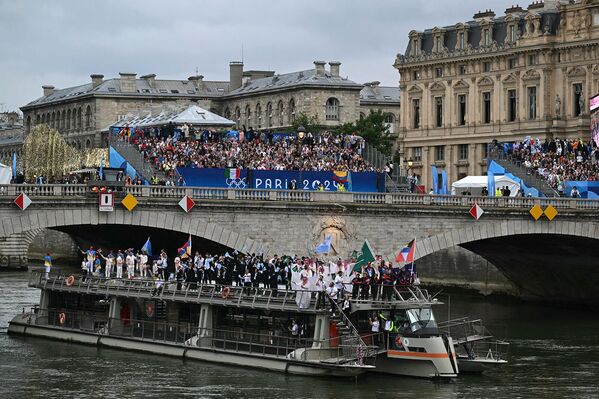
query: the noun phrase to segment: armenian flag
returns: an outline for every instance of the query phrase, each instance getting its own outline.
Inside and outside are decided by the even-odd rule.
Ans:
[[[188,241],[180,248],[178,248],[178,254],[182,259],[187,257],[191,257],[192,251],[192,246],[191,235],[189,235]]]

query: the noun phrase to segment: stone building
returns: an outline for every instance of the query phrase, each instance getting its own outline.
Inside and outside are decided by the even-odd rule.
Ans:
[[[0,115],[0,163],[11,165],[12,161],[13,153],[17,153],[17,156],[20,156],[23,142],[23,121],[19,113],[15,112],[2,112]]]
[[[400,74],[401,124],[399,142],[403,157],[412,167],[412,172],[420,177],[421,184],[431,187],[430,164],[446,170],[450,183],[467,175],[486,174],[486,147],[494,139],[501,141],[521,141],[528,135],[541,138],[589,138],[588,98],[599,92],[599,0],[594,0],[533,2],[525,9],[515,5],[498,17],[492,10],[476,13],[471,21],[420,31],[410,31],[406,54],[398,54],[395,65]]]
[[[273,71],[244,71],[242,62],[230,62],[230,81],[206,81],[203,76],[193,76],[185,80],[159,80],[154,73],[137,78],[136,73],[120,73],[120,78],[104,79],[103,75],[93,74],[89,83],[65,89],[57,89],[52,86],[43,86],[43,96],[22,107],[26,135],[35,124],[45,123],[59,130],[70,144],[79,148],[84,148],[107,145],[107,129],[118,120],[141,114],[157,113],[164,109],[179,109],[194,104],[230,119],[247,128],[285,130],[290,129],[296,116],[303,112],[309,116],[316,116],[320,125],[324,127],[332,127],[356,120],[371,109],[381,109],[389,114],[388,119],[392,131],[398,131],[399,109],[399,88],[378,88],[378,84],[361,85],[341,76],[339,62],[329,62],[328,70],[324,61],[314,61],[314,68],[285,74],[277,74]]]

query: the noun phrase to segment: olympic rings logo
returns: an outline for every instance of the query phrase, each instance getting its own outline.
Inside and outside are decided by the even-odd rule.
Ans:
[[[234,179],[226,178],[226,183],[229,188],[233,188],[242,189],[247,187],[247,184],[245,176],[244,178]]]

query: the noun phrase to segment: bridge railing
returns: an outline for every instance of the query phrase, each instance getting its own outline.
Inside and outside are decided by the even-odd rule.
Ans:
[[[146,198],[172,200],[177,200],[186,195],[196,199],[235,201],[250,201],[311,202],[335,204],[341,206],[345,204],[382,204],[403,206],[468,207],[476,203],[484,209],[491,208],[520,208],[529,209],[538,204],[543,209],[550,205],[558,209],[599,210],[599,200],[590,199],[556,198],[457,196],[447,195],[424,195],[408,193],[371,193],[289,190],[237,189],[227,188],[189,187],[159,186],[129,186],[116,193],[117,198],[121,198],[128,192],[141,199]],[[97,198],[97,193],[93,193],[88,186],[75,184],[37,185],[25,184],[21,185],[0,185],[0,197],[13,200],[22,192],[33,198],[45,199],[56,198]]]

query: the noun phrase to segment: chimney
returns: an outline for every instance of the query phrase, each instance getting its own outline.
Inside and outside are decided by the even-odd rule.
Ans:
[[[230,87],[230,91],[236,90],[242,86],[243,70],[243,66],[244,66],[243,62],[234,61],[230,63],[230,81],[229,83]]]
[[[141,79],[147,80],[146,81],[150,87],[155,88],[155,82],[156,74],[149,74],[141,76]]]
[[[316,76],[319,77],[324,77],[325,75],[325,66],[326,62],[322,61],[314,61],[314,63],[316,71]]]
[[[379,90],[380,81],[373,81],[369,83],[369,85],[376,94],[378,94]]]
[[[137,91],[136,84],[136,73],[129,73],[119,72],[120,78],[121,92],[126,93],[132,93]]]
[[[478,13],[474,14],[473,19],[477,21],[482,19],[489,18],[494,18],[496,15],[494,11],[490,9],[488,9],[484,11],[479,11]]]
[[[204,76],[202,75],[196,75],[194,76],[190,76],[187,80],[191,82],[195,85],[193,86],[199,90],[200,90],[205,88],[205,84],[203,81]]]
[[[103,81],[104,75],[100,74],[94,74],[90,75],[92,82],[92,88],[94,88],[98,86],[103,83]]]
[[[43,87],[42,85],[43,91],[43,97],[48,96],[54,93],[54,91],[55,87],[52,85],[44,85]]]
[[[329,62],[330,68],[330,73],[332,77],[339,77],[340,75],[340,68],[341,62],[335,61],[331,61]]]

